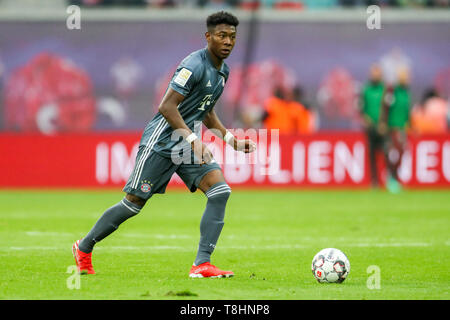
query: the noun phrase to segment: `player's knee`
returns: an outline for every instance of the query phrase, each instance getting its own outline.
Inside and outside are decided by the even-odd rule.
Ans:
[[[208,199],[208,201],[213,201],[211,202],[226,204],[227,201],[231,194],[231,188],[225,183],[214,189],[207,192],[206,195]]]
[[[143,207],[146,203],[147,200],[144,199],[134,195],[128,193],[126,196],[126,199],[131,202],[135,204],[140,207]]]

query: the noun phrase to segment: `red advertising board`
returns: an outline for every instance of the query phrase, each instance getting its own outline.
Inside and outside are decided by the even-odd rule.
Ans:
[[[258,152],[251,155],[238,154],[228,146],[224,146],[222,141],[209,143],[217,162],[222,166],[225,178],[231,186],[266,187],[315,187],[319,186],[334,187],[367,187],[370,183],[370,175],[365,136],[361,133],[337,132],[328,132],[305,136],[280,136],[277,141],[258,138]],[[140,133],[102,133],[52,136],[13,134],[0,134],[0,166],[2,170],[0,177],[0,188],[27,187],[122,187],[132,171],[140,137]],[[435,136],[409,137],[408,149],[403,156],[399,174],[405,185],[410,186],[450,187],[450,134]],[[182,185],[181,180],[174,175],[170,185]]]

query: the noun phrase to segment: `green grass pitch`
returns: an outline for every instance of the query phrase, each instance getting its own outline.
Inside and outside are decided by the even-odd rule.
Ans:
[[[170,190],[164,195],[156,195],[139,214],[121,225],[117,231],[96,246],[93,256],[93,264],[97,274],[93,276],[81,276],[78,290],[75,274],[69,273],[74,262],[71,252],[72,243],[88,231],[106,208],[118,202],[123,195],[120,191],[38,191],[34,190],[0,191],[0,257],[3,271],[0,275],[0,299],[256,299],[449,299],[450,249],[450,193],[444,190],[406,191],[397,196],[382,191],[305,191],[301,190],[257,191],[235,189],[228,203],[224,228],[211,262],[221,268],[234,270],[235,277],[228,279],[189,279],[188,272],[195,256],[199,237],[199,223],[205,204],[205,197],[199,192],[192,194],[183,190]],[[319,284],[313,277],[310,268],[312,258],[319,250],[328,247],[335,247],[345,252],[351,263],[351,273],[343,284]],[[380,289],[368,289],[367,282],[372,273],[367,272],[368,266],[377,265],[380,271]]]

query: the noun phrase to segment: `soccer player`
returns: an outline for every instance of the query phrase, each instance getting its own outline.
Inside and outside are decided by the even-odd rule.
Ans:
[[[378,150],[383,151],[384,145],[384,140],[383,132],[380,132],[379,124],[379,120],[382,107],[382,102],[385,90],[385,86],[382,80],[382,68],[377,64],[373,64],[370,69],[369,81],[365,84],[361,93],[361,110],[360,108],[364,128],[366,133],[368,143],[371,181],[373,187],[378,187],[378,179],[376,161],[376,154]]]
[[[202,123],[223,139],[237,151],[248,153],[255,150],[255,143],[248,139],[238,140],[224,127],[214,110],[214,105],[221,95],[229,74],[229,67],[222,61],[229,56],[235,44],[238,19],[230,13],[221,11],[209,16],[206,21],[207,29],[205,34],[207,46],[188,55],[177,68],[169,84],[165,94],[159,106],[159,111],[147,125],[142,135],[134,169],[123,190],[127,194],[123,199],[104,213],[84,238],[75,242],[73,246],[73,252],[80,274],[94,274],[91,256],[94,245],[116,230],[124,221],[138,214],[154,193],[164,193],[171,176],[176,172],[193,193],[198,188],[203,191],[207,198],[206,207],[200,223],[200,239],[196,258],[188,275],[193,278],[214,277],[230,277],[234,275],[232,271],[223,271],[210,263],[210,258],[220,235],[224,222],[225,209],[231,190],[225,181],[220,167],[214,160],[212,154],[195,133],[194,125]],[[181,150],[185,150],[188,146],[190,161],[179,162],[176,156]]]
[[[387,87],[384,94],[379,126],[385,137],[385,157],[387,161],[388,173],[386,184],[387,189],[392,193],[397,193],[401,191],[401,183],[398,176],[398,170],[400,166],[402,157],[407,143],[407,129],[409,125],[410,115],[410,107],[411,101],[409,89],[410,77],[408,69],[403,68],[398,71],[398,83],[394,86]]]

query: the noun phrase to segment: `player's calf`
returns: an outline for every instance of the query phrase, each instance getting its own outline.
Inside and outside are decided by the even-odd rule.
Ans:
[[[104,212],[104,213],[94,226],[84,238],[79,242],[79,247],[82,252],[89,253],[92,251],[95,244],[103,239],[116,230],[122,222],[138,214],[142,208],[142,207],[124,198],[118,203]]]
[[[231,188],[224,182],[220,182],[213,185],[205,194],[208,198],[206,206],[200,225],[200,231],[201,235],[199,245],[197,256],[194,263],[197,266],[206,262],[210,262],[210,256],[214,250],[224,224],[225,209],[227,201],[231,193]]]

